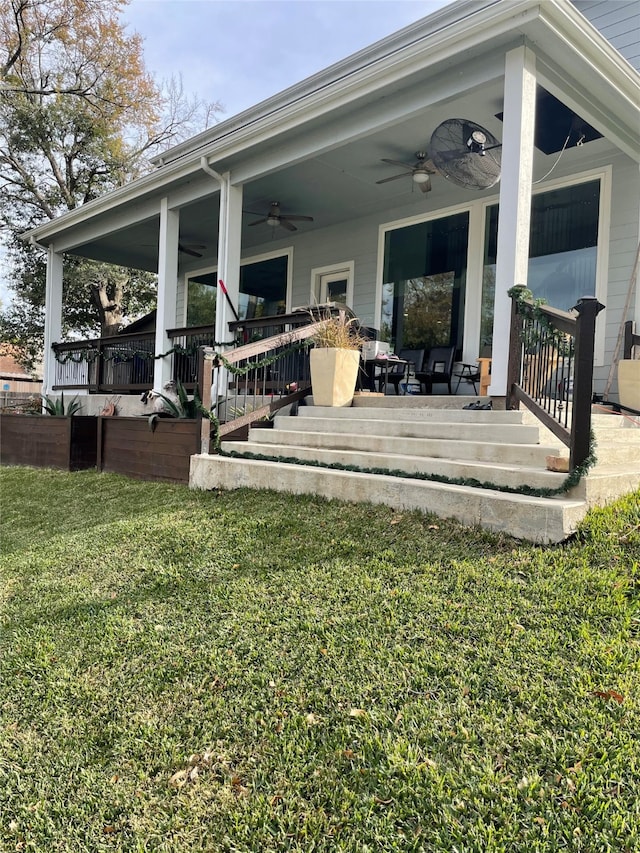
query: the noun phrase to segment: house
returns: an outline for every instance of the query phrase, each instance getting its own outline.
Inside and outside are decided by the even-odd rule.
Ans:
[[[638,170],[640,115],[639,75],[638,16],[636,3],[556,0],[459,0],[273,97],[163,153],[154,172],[31,231],[27,237],[48,249],[45,387],[49,393],[56,385],[56,359],[51,345],[61,339],[62,255],[69,253],[158,273],[158,297],[155,354],[172,349],[167,330],[201,325],[208,310],[217,341],[228,340],[229,304],[216,284],[221,278],[241,317],[281,311],[329,297],[347,302],[362,321],[395,345],[452,343],[460,360],[471,362],[487,344],[493,344],[492,396],[505,395],[509,287],[523,283],[558,308],[570,308],[581,295],[594,294],[606,307],[597,324],[595,390],[604,384],[616,339],[638,240],[640,181]],[[466,134],[477,125],[497,141],[470,155],[480,173],[463,179],[445,175],[448,150],[467,143]],[[159,387],[171,376],[171,358],[156,361],[154,384]],[[437,305],[437,317],[425,320],[426,305]],[[640,301],[635,293],[632,319],[640,320]],[[443,149],[436,167],[436,144]]]
[[[27,371],[19,360],[20,353],[14,346],[7,344],[0,344],[0,389],[2,393],[0,397],[0,403],[4,405],[9,399],[13,399],[32,396],[39,397],[41,389],[41,379],[37,376],[38,371],[32,372]]]
[[[136,391],[146,383],[160,389],[173,375],[178,357],[176,342],[230,343],[229,321],[289,312],[293,307],[331,300],[349,304],[362,323],[395,348],[454,345],[458,362],[471,363],[490,346],[493,361],[489,393],[499,403],[508,392],[510,288],[523,283],[558,309],[570,310],[582,296],[595,296],[604,307],[596,324],[593,390],[600,394],[608,381],[620,328],[626,319],[640,325],[640,294],[633,275],[640,226],[640,43],[638,9],[634,0],[459,0],[162,154],[150,174],[30,231],[25,237],[48,250],[44,388],[82,387],[90,391]],[[52,344],[61,341],[62,259],[65,252],[158,273],[158,296],[155,330],[135,339],[125,373],[113,339],[105,340],[87,362]],[[96,357],[113,367],[108,383],[88,374]],[[147,364],[137,375],[135,358]]]

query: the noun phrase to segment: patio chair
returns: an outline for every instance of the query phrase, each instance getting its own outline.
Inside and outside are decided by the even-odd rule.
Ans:
[[[449,346],[447,347],[433,347],[430,351],[423,370],[416,372],[415,376],[416,380],[420,382],[421,388],[425,388],[424,394],[432,394],[433,384],[447,384],[449,394],[453,394],[451,384],[453,372],[453,366],[455,355],[455,346]]]
[[[406,378],[407,372],[407,366],[409,373],[421,370],[425,354],[425,349],[401,349],[398,355],[400,361],[396,364],[390,362],[386,379],[389,383],[393,384],[395,394],[398,395],[400,383]],[[381,371],[379,378],[379,391],[385,391],[385,374]]]

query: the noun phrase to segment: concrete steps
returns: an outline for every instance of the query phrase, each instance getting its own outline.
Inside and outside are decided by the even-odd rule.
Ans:
[[[541,543],[560,542],[571,534],[589,507],[634,490],[640,483],[640,431],[607,416],[594,417],[599,466],[570,493],[546,498],[509,493],[490,486],[512,489],[558,489],[567,475],[546,470],[546,456],[568,455],[565,447],[525,412],[463,410],[464,397],[363,397],[347,408],[300,407],[297,417],[278,415],[272,429],[251,429],[248,442],[223,441],[222,452],[269,457],[258,459],[200,455],[192,458],[190,485],[195,488],[270,488],[298,494],[307,493],[354,502],[364,501],[423,511]],[[442,477],[451,480],[477,481],[489,487],[433,481],[423,477]],[[354,467],[357,471],[331,469],[331,465]]]

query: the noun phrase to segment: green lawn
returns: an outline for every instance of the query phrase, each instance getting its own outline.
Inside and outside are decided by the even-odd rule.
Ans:
[[[0,580],[0,851],[35,851],[447,851],[489,853],[640,850],[640,616],[637,609],[640,574],[640,493],[588,518],[576,540],[547,550],[417,514],[269,493],[201,493],[88,472],[71,474],[12,468],[1,470],[2,542]]]

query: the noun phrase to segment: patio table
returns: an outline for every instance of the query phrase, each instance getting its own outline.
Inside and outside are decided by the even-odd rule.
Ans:
[[[367,386],[370,391],[375,391],[376,371],[376,367],[383,368],[384,385],[385,389],[388,383],[389,366],[402,365],[404,369],[405,388],[406,386],[407,375],[410,362],[396,357],[391,358],[385,357],[375,357],[377,358],[363,360],[364,370]],[[401,388],[403,383],[400,383]]]

